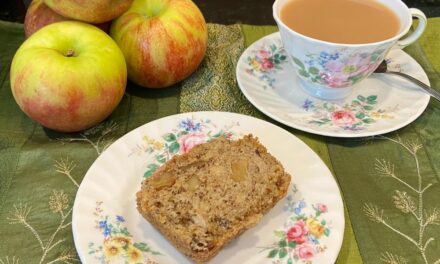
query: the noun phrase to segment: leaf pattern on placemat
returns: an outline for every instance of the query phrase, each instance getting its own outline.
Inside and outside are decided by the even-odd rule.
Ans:
[[[85,142],[91,145],[95,150],[98,156],[114,141],[114,138],[108,136],[112,134],[118,127],[117,123],[111,121],[107,121],[109,122],[104,122],[97,125],[91,128],[86,130],[75,137],[58,138],[59,141],[66,142]]]
[[[20,259],[14,256],[10,258],[11,257],[7,256],[6,257],[2,259],[1,257],[0,260],[0,264],[18,264],[20,263]]]
[[[404,142],[400,137],[396,139],[384,136],[378,136],[377,138],[390,141],[400,146],[403,150],[410,155],[414,163],[417,181],[416,186],[407,180],[399,176],[396,172],[394,163],[384,159],[376,159],[375,170],[377,176],[392,179],[399,184],[399,188],[404,187],[408,192],[401,190],[395,189],[392,198],[394,205],[402,214],[388,218],[386,210],[378,207],[377,205],[370,203],[365,203],[363,209],[366,216],[372,221],[383,225],[389,231],[395,233],[402,239],[410,242],[416,250],[425,264],[432,263],[439,263],[440,259],[435,260],[431,260],[434,256],[428,256],[426,252],[427,248],[430,247],[435,238],[425,230],[429,226],[440,226],[440,211],[438,207],[430,207],[426,206],[424,196],[433,184],[424,182],[419,162],[418,151],[424,147],[416,141],[408,141]],[[411,215],[418,225],[411,227],[417,231],[418,236],[415,237],[409,233],[393,223],[393,219],[401,217],[408,214]],[[400,264],[407,263],[407,260],[403,257],[390,252],[384,252],[380,259],[383,263],[394,264]]]
[[[9,220],[9,224],[18,224],[23,226],[33,237],[35,239],[41,250],[41,256],[38,263],[73,263],[78,261],[76,254],[74,249],[63,249],[60,253],[51,260],[49,254],[57,247],[62,247],[65,243],[65,238],[60,237],[59,232],[71,226],[71,213],[74,205],[71,202],[72,198],[68,196],[63,189],[53,189],[47,204],[52,213],[59,215],[59,220],[57,224],[53,224],[55,228],[51,231],[49,238],[45,238],[41,235],[41,231],[34,226],[34,221],[32,218],[32,205],[21,202],[14,204],[14,208],[7,219]],[[55,161],[54,167],[57,172],[66,175],[78,187],[79,187],[71,173],[76,164],[67,158],[62,158],[62,159]],[[12,263],[16,262],[18,264],[19,260],[14,255]],[[6,256],[6,263],[9,263],[9,258]]]
[[[26,203],[19,201],[15,203],[7,218],[10,225],[22,225],[30,234],[40,249],[40,255],[36,263],[42,264],[63,263],[69,264],[79,262],[75,249],[71,246],[61,234],[62,230],[67,230],[71,225],[71,215],[73,207],[74,194],[67,193],[65,189],[59,189],[53,188],[51,193],[47,194],[48,198],[46,208],[53,214],[58,215],[58,222],[52,224],[52,228],[47,237],[47,230],[40,230],[38,227],[44,219],[33,217],[33,212],[39,209],[38,201],[26,202]],[[75,142],[84,142],[88,148],[93,148],[98,156],[115,140],[110,135],[119,127],[114,121],[107,121],[71,137],[60,138],[56,139],[64,144]],[[59,175],[65,176],[66,184],[70,183],[74,185],[75,193],[79,186],[79,181],[75,171],[77,164],[71,157],[65,156],[53,161],[53,170]],[[6,256],[0,259],[0,264],[19,264],[20,259],[16,256]],[[35,207],[32,206],[35,202]]]

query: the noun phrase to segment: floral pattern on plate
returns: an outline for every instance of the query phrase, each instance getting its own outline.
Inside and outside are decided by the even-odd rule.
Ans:
[[[358,95],[355,99],[342,105],[336,103],[306,99],[302,107],[305,111],[314,113],[310,116],[305,118],[305,122],[313,126],[331,126],[338,127],[343,130],[356,131],[363,130],[369,125],[381,119],[394,119],[393,113],[397,107],[397,106],[393,109],[376,109],[375,106],[378,102],[378,96],[376,95],[362,96],[364,95]]]
[[[79,257],[83,263],[101,263],[115,264],[136,263],[140,250],[143,258],[138,263],[190,264],[190,260],[169,244],[166,238],[162,235],[137,212],[135,194],[144,178],[144,173],[151,162],[157,162],[155,158],[169,142],[165,140],[163,136],[170,133],[176,135],[181,131],[187,131],[186,135],[194,133],[202,133],[213,136],[222,131],[235,139],[251,133],[260,139],[271,153],[281,161],[288,174],[295,174],[295,188],[291,185],[289,189],[298,190],[291,201],[304,200],[308,206],[301,211],[308,217],[312,215],[314,205],[326,200],[329,213],[322,214],[331,225],[325,224],[332,231],[330,236],[321,235],[320,245],[326,245],[327,249],[313,258],[314,262],[334,263],[340,249],[344,232],[344,215],[342,199],[334,177],[319,157],[304,143],[298,138],[277,126],[259,119],[239,114],[212,111],[187,113],[165,117],[146,124],[128,133],[108,147],[92,165],[83,179],[75,200],[72,217],[72,228]],[[267,259],[268,251],[259,254],[262,248],[257,246],[269,246],[280,239],[272,235],[275,230],[288,230],[289,226],[284,226],[294,214],[288,210],[283,210],[287,196],[265,216],[257,227],[244,233],[236,240],[223,249],[210,263],[271,263],[275,261],[282,262],[286,259]],[[127,254],[128,248],[137,253],[133,256]],[[109,255],[107,249],[112,249],[115,256]],[[320,181],[319,185],[312,184]],[[319,222],[324,218],[318,217]],[[148,136],[150,142],[144,137]]]
[[[202,120],[198,120],[194,118],[187,118],[181,120],[177,125],[177,127],[171,131],[162,135],[162,138],[159,140],[145,136],[143,138],[143,143],[136,146],[130,154],[131,155],[135,153],[140,154],[145,152],[151,155],[152,159],[147,166],[147,169],[144,174],[144,177],[149,177],[162,165],[170,159],[173,155],[186,153],[196,145],[207,142],[218,137],[224,137],[231,140],[235,135],[231,129],[236,126],[239,126],[239,123],[235,122],[221,128],[218,127],[215,123],[208,119]]]
[[[292,264],[300,261],[304,263],[312,263],[313,258],[327,249],[326,245],[322,243],[322,238],[330,236],[330,228],[327,222],[322,216],[329,211],[327,205],[319,203],[310,205],[303,199],[296,200],[291,194],[286,198],[285,210],[294,214],[285,222],[284,228],[280,230],[275,230],[274,234],[279,240],[272,245],[263,248],[263,251],[269,251],[266,257],[275,261],[273,263],[282,264],[280,263]],[[296,194],[297,190],[296,186],[293,186],[293,194]]]
[[[101,244],[98,245],[93,242],[89,242],[89,255],[94,255],[96,260],[103,264],[106,264],[110,262],[114,263],[137,264],[158,264],[151,257],[151,255],[161,255],[161,253],[150,248],[148,244],[141,242],[134,242],[133,238],[128,229],[124,226],[125,218],[119,215],[112,217],[103,214],[103,210],[101,207],[104,202],[98,201],[96,204],[95,212],[92,214],[96,217],[95,224],[95,228],[98,229],[104,238]]]
[[[298,74],[304,78],[318,84],[337,88],[350,86],[355,84],[369,75],[379,64],[382,60],[385,54],[385,50],[381,49],[370,53],[362,53],[344,54],[343,50],[334,53],[330,53],[323,51],[318,54],[312,53],[306,55],[307,59],[303,61],[298,58],[292,56],[292,60],[298,66]]]
[[[283,47],[281,43],[278,45],[273,44],[269,45],[262,45],[259,49],[251,51],[252,55],[247,57],[246,62],[247,60],[248,69],[245,69],[247,73],[257,77],[267,85],[262,86],[265,90],[268,86],[272,88],[276,79],[272,74],[277,70],[282,69],[282,64],[287,63],[287,57]]]

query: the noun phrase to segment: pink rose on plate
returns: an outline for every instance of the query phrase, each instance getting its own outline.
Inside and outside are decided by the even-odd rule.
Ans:
[[[273,68],[274,66],[274,64],[270,61],[268,59],[264,59],[262,63],[262,68],[265,70],[269,70]]]
[[[271,55],[269,51],[265,50],[259,50],[258,52],[258,56],[261,58],[266,59],[270,57]]]
[[[296,222],[295,225],[290,228],[287,232],[287,240],[290,241],[294,241],[298,244],[300,244],[304,243],[306,239],[306,235],[308,231],[308,229],[305,222],[302,220],[300,220]]]
[[[324,213],[326,213],[328,210],[327,206],[324,204],[318,203],[316,206],[319,211],[319,212]]]
[[[332,113],[331,114],[331,119],[334,124],[338,126],[348,126],[356,123],[358,121],[357,120],[354,114],[349,110],[339,110]]]
[[[303,243],[305,244],[298,245],[295,250],[295,254],[301,259],[308,259],[313,258],[316,252],[314,247],[311,245],[307,243]]]
[[[196,133],[190,133],[182,136],[176,141],[179,143],[180,147],[180,153],[182,154],[186,153],[196,145],[201,144],[206,142],[210,139],[209,138],[206,134],[198,132]]]

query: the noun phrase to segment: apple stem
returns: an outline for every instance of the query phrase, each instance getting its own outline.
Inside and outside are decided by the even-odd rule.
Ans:
[[[66,56],[69,57],[73,57],[75,55],[75,51],[71,49],[69,49],[68,51],[67,49]]]

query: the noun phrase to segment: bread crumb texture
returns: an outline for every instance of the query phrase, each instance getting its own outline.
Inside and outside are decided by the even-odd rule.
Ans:
[[[187,153],[175,156],[160,168],[150,177],[143,181],[141,189],[137,194],[137,205],[140,213],[183,253],[197,263],[205,263],[219,252],[222,247],[248,229],[256,225],[267,211],[274,207],[277,202],[285,196],[291,179],[290,175],[286,173],[280,162],[275,159],[257,139],[250,134],[234,141],[221,138],[196,146]]]

